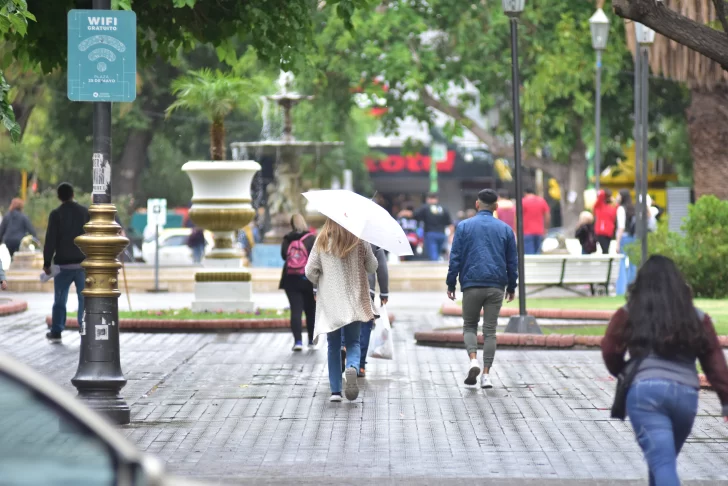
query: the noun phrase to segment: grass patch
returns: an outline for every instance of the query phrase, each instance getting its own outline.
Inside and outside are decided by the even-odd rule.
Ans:
[[[585,336],[604,336],[607,326],[603,325],[597,325],[595,326],[583,326],[561,327],[555,328],[553,327],[541,326],[542,332],[547,335],[552,334],[569,334]]]
[[[120,319],[158,319],[201,320],[227,320],[289,318],[290,314],[289,310],[264,309],[260,309],[253,313],[211,312],[194,312],[190,309],[168,309],[164,310],[121,311],[119,313]],[[69,316],[76,317],[78,313],[69,313]]]

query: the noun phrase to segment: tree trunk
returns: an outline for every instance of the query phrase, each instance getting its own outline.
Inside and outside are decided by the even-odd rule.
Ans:
[[[223,120],[213,120],[210,130],[211,145],[210,147],[212,161],[221,161],[226,159],[225,140],[225,129]]]
[[[112,189],[115,195],[132,195],[136,193],[140,177],[148,159],[148,149],[153,139],[156,124],[152,124],[149,128],[141,130],[131,130],[127,139],[120,159],[117,165],[119,177],[118,184],[112,185]]]
[[[556,177],[561,189],[561,209],[563,233],[566,238],[573,238],[578,224],[579,215],[584,209],[584,192],[587,186],[586,169],[587,171],[586,149],[583,140],[579,139],[572,150],[569,156],[569,163],[566,167],[566,170]]]
[[[691,105],[687,109],[688,126],[693,162],[693,177],[695,194],[696,198],[706,195],[711,194],[721,199],[728,199],[728,151],[726,151],[726,141],[728,141],[728,91],[718,88],[711,91],[692,90]]]

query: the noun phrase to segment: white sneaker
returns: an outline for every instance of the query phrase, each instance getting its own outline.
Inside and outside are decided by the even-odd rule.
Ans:
[[[330,397],[330,402],[342,402],[343,400],[343,398],[341,394],[332,394]]]
[[[465,380],[464,384],[471,386],[477,384],[477,378],[481,371],[479,363],[476,358],[470,361],[470,367],[467,378]]]
[[[293,347],[292,350],[295,351],[300,351],[304,348],[303,347],[302,343],[298,342],[296,342]]]
[[[489,374],[482,374],[481,377],[481,388],[486,389],[494,388],[490,377]]]
[[[357,380],[357,370],[351,367],[346,369],[344,376],[345,383],[344,390],[346,398],[351,401],[355,400],[358,396],[359,390]]]

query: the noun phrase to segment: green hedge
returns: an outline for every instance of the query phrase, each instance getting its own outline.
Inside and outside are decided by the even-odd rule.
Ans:
[[[705,196],[689,207],[689,215],[682,224],[683,234],[668,231],[666,224],[661,224],[657,231],[648,236],[648,249],[650,255],[661,254],[674,260],[693,289],[695,297],[712,298],[728,298],[728,201],[722,201],[713,196]],[[636,242],[626,249],[631,261],[640,262],[640,243]]]

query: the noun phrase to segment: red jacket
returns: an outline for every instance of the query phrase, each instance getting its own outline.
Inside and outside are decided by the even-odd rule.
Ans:
[[[596,236],[605,236],[613,238],[615,234],[617,212],[617,208],[606,201],[606,193],[604,190],[600,190],[597,197],[597,200],[594,206],[594,211],[595,223],[594,227]]]

